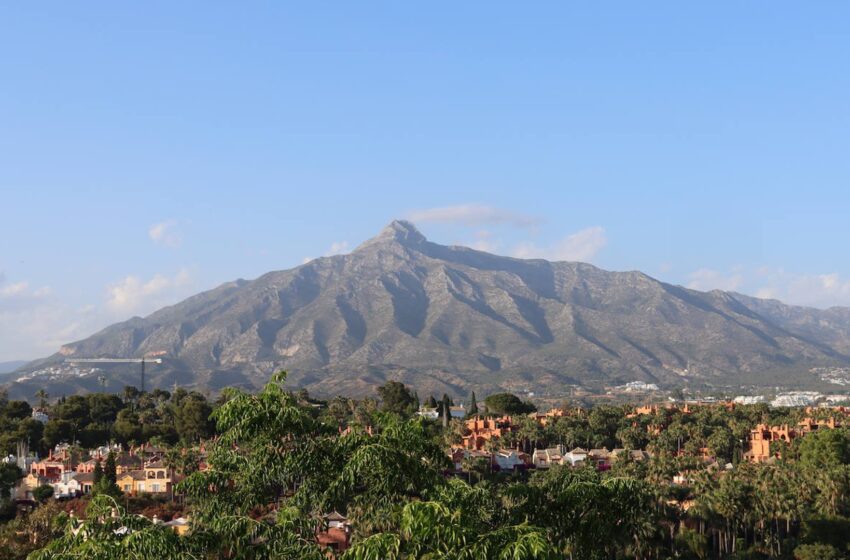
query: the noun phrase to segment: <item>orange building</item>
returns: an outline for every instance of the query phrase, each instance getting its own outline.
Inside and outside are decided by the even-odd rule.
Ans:
[[[485,445],[487,441],[503,437],[510,433],[514,430],[510,416],[505,416],[500,418],[484,418],[476,417],[466,421],[466,433],[463,437],[463,448],[473,450],[481,450]]]
[[[798,436],[797,431],[787,425],[769,427],[764,424],[760,424],[750,432],[749,450],[744,453],[744,459],[754,463],[765,462],[776,455],[771,453],[770,446],[771,442],[782,442],[789,443]]]

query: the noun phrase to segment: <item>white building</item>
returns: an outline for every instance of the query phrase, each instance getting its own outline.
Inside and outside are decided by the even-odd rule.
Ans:
[[[420,407],[419,411],[417,413],[418,415],[427,419],[433,420],[437,420],[439,417],[439,413],[437,408]]]
[[[564,454],[562,458],[562,464],[568,464],[571,466],[578,466],[584,463],[587,458],[588,452],[580,447],[578,447]]]

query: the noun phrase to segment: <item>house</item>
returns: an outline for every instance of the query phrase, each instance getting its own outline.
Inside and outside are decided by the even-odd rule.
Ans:
[[[93,458],[82,462],[77,465],[76,470],[77,473],[93,473],[95,470],[97,464],[101,464],[101,460]]]
[[[33,490],[48,483],[48,480],[34,472],[30,472],[18,481],[15,492],[15,498],[19,500],[33,500]]]
[[[87,494],[91,493],[92,488],[94,484],[94,473],[75,473],[74,478],[79,485],[79,489],[82,494]]]
[[[492,455],[492,461],[494,470],[511,471],[518,469],[523,469],[531,464],[531,457],[527,454],[514,449],[501,449]]]
[[[582,448],[577,447],[572,450],[562,455],[562,464],[568,464],[573,467],[582,465],[587,458],[588,452]]]
[[[420,407],[417,413],[421,417],[432,420],[437,420],[439,417],[439,413],[437,408]]]
[[[558,465],[563,463],[564,450],[563,446],[557,446],[557,447],[546,449],[535,449],[532,454],[532,461],[536,468],[548,468],[554,465]]]
[[[817,420],[808,416],[798,423],[798,427],[800,428],[801,435],[807,434],[822,429],[834,429],[841,426],[841,425],[833,416],[826,420]]]
[[[350,545],[351,531],[351,525],[346,517],[335,511],[322,517],[323,526],[316,536],[317,543],[322,546],[330,548],[333,552],[342,552],[348,549]]]
[[[451,452],[451,459],[457,472],[463,472],[464,470],[463,461],[469,458],[486,460],[487,465],[492,464],[492,459],[491,454],[484,451],[464,449],[465,448],[454,448]]]
[[[782,442],[789,443],[797,437],[797,432],[786,425],[769,427],[764,424],[760,424],[751,431],[749,441],[749,448],[744,454],[744,459],[750,462],[757,463],[764,462],[776,455],[771,453],[770,446],[771,442]]]
[[[550,423],[556,418],[563,417],[568,414],[562,409],[553,408],[548,411],[544,413],[540,412],[533,412],[529,414],[529,417],[535,419],[540,426],[543,427]]]
[[[126,454],[120,454],[115,461],[116,467],[116,474],[119,475],[124,474],[133,470],[139,470],[142,466],[142,460],[137,456]]]
[[[173,471],[160,460],[155,460],[145,465],[144,469],[145,475],[145,480],[143,489],[137,485],[138,492],[146,492],[152,494],[163,494],[170,493],[172,489],[173,479]]]
[[[117,476],[116,483],[119,489],[126,495],[135,495],[139,493],[139,483],[143,486],[146,479],[146,475],[144,470],[135,470],[131,471],[125,472]]]
[[[630,461],[639,462],[647,460],[651,457],[645,450],[627,450],[622,448],[618,448],[611,451],[612,460],[620,460],[621,457],[627,457]]]
[[[103,445],[91,450],[90,455],[92,458],[99,459],[106,459],[109,453],[113,453],[117,455],[123,453],[123,448],[122,444],[118,443],[119,444],[111,444]]]
[[[50,482],[56,482],[60,480],[63,473],[70,470],[68,460],[64,458],[58,457],[51,454],[46,459],[33,462],[30,468],[30,472],[37,475],[42,478],[46,479]]]
[[[52,484],[55,498],[71,498],[79,496],[85,493],[81,481],[77,479],[78,473],[71,471],[63,473],[61,480]]]
[[[499,418],[482,418],[476,417],[466,421],[466,433],[463,437],[463,446],[467,449],[472,449],[481,450],[488,441],[504,437],[514,430],[511,417],[506,416]]]
[[[587,460],[596,466],[598,470],[608,470],[611,466],[614,458],[609,450],[605,447],[598,449],[592,449],[587,452]]]
[[[45,425],[49,420],[49,416],[46,411],[40,408],[34,408],[32,411],[31,418]]]
[[[449,407],[450,413],[450,418],[455,419],[461,419],[465,418],[466,414],[466,410],[462,403],[458,406],[453,406]]]

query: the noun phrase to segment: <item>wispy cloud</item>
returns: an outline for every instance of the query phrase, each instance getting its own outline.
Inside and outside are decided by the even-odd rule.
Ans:
[[[71,306],[48,286],[34,287],[27,281],[6,282],[0,278],[0,360],[37,358],[53,353],[62,345],[88,336],[108,325],[125,319],[134,314],[145,315],[167,305],[175,303],[195,292],[196,286],[188,269],[183,269],[172,275],[158,273],[145,280],[131,274],[105,288],[103,299],[95,304]]]
[[[192,287],[192,279],[188,269],[182,269],[175,275],[170,277],[162,274],[156,274],[148,280],[143,280],[136,276],[130,274],[107,288],[106,306],[111,311],[124,314],[142,314],[153,311],[160,307],[174,302],[187,295]]]
[[[539,225],[541,221],[538,217],[481,204],[465,204],[459,205],[421,209],[408,213],[407,218],[411,221],[417,223],[435,223],[458,224],[468,226],[507,225],[522,228],[529,228]]]
[[[488,230],[480,230],[474,233],[475,238],[472,242],[461,243],[464,245],[480,251],[494,253],[498,251],[501,244],[498,240],[495,239],[493,233]]]
[[[607,236],[604,228],[600,226],[594,226],[576,232],[549,246],[541,247],[529,242],[519,244],[513,251],[513,255],[519,258],[541,258],[558,261],[579,261],[590,262],[607,244]]]
[[[182,235],[178,228],[178,224],[176,220],[168,220],[151,225],[148,231],[148,236],[153,242],[164,247],[173,248],[179,247],[182,243]]]
[[[332,243],[329,249],[324,256],[330,256],[347,253],[350,251],[350,245],[348,241],[338,241],[333,243]]]
[[[328,249],[321,255],[326,257],[343,254],[350,252],[350,243],[347,241],[337,241],[332,243]],[[315,257],[304,257],[302,260],[302,264],[305,264],[315,259]]]
[[[82,334],[77,326],[85,322],[85,316],[66,306],[53,295],[53,291],[47,286],[32,288],[27,280],[6,283],[5,276],[0,275],[0,359],[29,359],[46,355],[56,350],[61,343],[72,340]]]
[[[850,306],[850,279],[842,278],[838,273],[818,274],[792,274],[780,269],[774,270],[761,270],[755,281],[758,287],[755,293],[757,297],[768,299],[778,299],[787,303],[824,308],[834,306]]]
[[[687,287],[691,289],[703,291],[717,290],[732,291],[740,289],[744,283],[744,277],[741,271],[737,270],[730,273],[725,273],[715,270],[707,268],[701,268],[691,273],[688,277]]]
[[[841,277],[838,273],[816,274],[802,274],[789,272],[781,268],[736,266],[727,271],[705,268],[698,269],[688,276],[687,287],[703,291],[708,291],[716,289],[727,291],[736,291],[764,299],[776,299],[788,304],[824,308],[834,306],[850,306],[850,279]]]

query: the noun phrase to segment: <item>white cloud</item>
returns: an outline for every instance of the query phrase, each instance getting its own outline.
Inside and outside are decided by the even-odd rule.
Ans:
[[[492,253],[496,253],[501,245],[500,242],[494,239],[493,233],[487,230],[480,230],[475,233],[475,240],[470,242],[464,243],[462,244],[464,245],[477,250]]]
[[[350,251],[350,247],[348,241],[341,241],[332,243],[329,249],[324,256],[330,256],[347,253]]]
[[[818,274],[792,274],[780,269],[774,270],[762,270],[755,282],[759,282],[759,287],[755,292],[757,297],[768,299],[778,299],[787,303],[824,308],[834,306],[850,306],[850,279],[842,278],[838,273]]]
[[[158,273],[146,280],[131,275],[107,287],[104,300],[95,305],[90,304],[73,306],[65,302],[48,287],[31,288],[28,282],[23,281],[7,284],[0,277],[0,361],[43,357],[56,352],[61,345],[87,337],[108,325],[123,320],[134,314],[145,315],[163,306],[175,303],[196,291],[189,269],[183,269],[171,276]]]
[[[323,257],[326,257],[343,254],[350,252],[350,245],[348,241],[336,241],[331,244],[327,251],[322,254]],[[302,260],[302,264],[306,264],[315,259],[315,257],[304,257]]]
[[[149,238],[155,243],[164,247],[173,248],[179,247],[182,243],[182,236],[178,229],[178,223],[174,220],[168,220],[151,225],[148,231]]]
[[[694,290],[707,291],[714,290],[735,291],[741,288],[744,283],[744,277],[740,271],[735,271],[729,274],[725,274],[716,270],[705,268],[701,268],[691,273],[688,278],[687,287]]]
[[[28,281],[20,281],[6,285],[5,276],[0,275],[0,360],[31,359],[49,354],[56,350],[61,343],[67,342],[81,334],[76,327],[83,321],[83,317],[64,306],[52,296],[52,290],[47,286],[31,289]]]
[[[0,297],[11,297],[15,296],[24,295],[28,290],[28,282],[20,282],[3,286],[0,286]]]
[[[497,208],[492,206],[477,204],[464,204],[451,206],[420,209],[409,213],[407,217],[410,221],[417,223],[443,223],[458,224],[468,226],[497,225],[509,225],[522,228],[529,228],[540,224],[540,218],[512,211]]]
[[[727,272],[704,268],[695,271],[688,276],[687,287],[703,291],[716,289],[746,293],[762,299],[776,299],[787,304],[824,308],[834,306],[850,306],[850,279],[841,277],[838,273],[818,274],[802,274],[790,273],[780,268],[772,268],[763,266],[750,268],[738,266]]]
[[[595,255],[607,245],[607,238],[605,229],[599,226],[595,226],[581,230],[570,235],[548,247],[540,247],[530,242],[522,243],[515,248],[513,255],[519,258],[542,258],[557,261],[579,261],[588,262],[592,260]]]
[[[160,307],[179,300],[181,296],[188,295],[188,291],[192,284],[191,274],[185,268],[172,277],[158,274],[145,281],[133,275],[127,276],[115,284],[108,286],[106,306],[111,311],[124,314],[137,314],[151,312]]]

